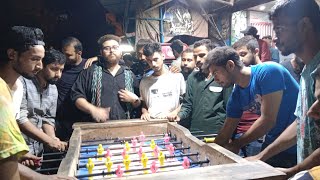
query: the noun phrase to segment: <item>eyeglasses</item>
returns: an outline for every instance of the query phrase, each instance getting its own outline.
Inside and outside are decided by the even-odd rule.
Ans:
[[[119,46],[115,45],[113,46],[106,46],[101,48],[105,51],[109,51],[114,50],[115,51],[119,50]]]

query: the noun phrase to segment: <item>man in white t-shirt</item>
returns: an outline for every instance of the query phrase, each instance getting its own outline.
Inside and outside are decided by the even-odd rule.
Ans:
[[[186,86],[183,75],[180,73],[171,73],[163,66],[164,56],[162,52],[160,43],[151,43],[146,45],[145,46],[143,52],[146,57],[147,62],[149,66],[153,69],[154,73],[150,76],[143,78],[140,84],[140,92],[142,103],[142,112],[141,119],[148,120],[158,118],[168,118],[176,116],[180,109],[180,97],[184,94],[186,90]]]

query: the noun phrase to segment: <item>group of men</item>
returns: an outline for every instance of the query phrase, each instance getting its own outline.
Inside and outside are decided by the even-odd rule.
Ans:
[[[142,39],[137,42],[136,51],[139,66],[128,67],[121,61],[120,38],[114,35],[105,35],[98,39],[100,54],[92,63],[81,57],[83,49],[80,41],[72,36],[62,41],[62,52],[54,49],[44,50],[43,35],[41,29],[19,26],[11,27],[1,39],[0,104],[0,133],[2,140],[0,144],[0,161],[3,167],[0,171],[0,176],[9,179],[23,177],[51,178],[37,174],[19,163],[33,167],[35,161],[41,159],[44,148],[60,151],[64,151],[67,147],[66,140],[70,137],[73,123],[81,121],[105,122],[109,120],[128,119],[138,117],[147,120],[162,118],[177,122],[190,130],[200,130],[207,134],[216,133],[215,143],[252,160],[263,160],[275,167],[281,167],[286,169],[280,169],[290,177],[297,173],[320,165],[319,156],[320,134],[319,130],[320,106],[318,101],[320,89],[320,68],[318,67],[320,59],[320,14],[319,7],[314,0],[279,0],[270,15],[277,38],[276,45],[284,56],[295,52],[296,58],[291,65],[303,72],[298,82],[285,67],[273,62],[263,62],[258,38],[247,34],[231,47],[218,45],[206,39],[195,42],[192,47],[184,48],[183,42],[173,41],[172,48],[177,59],[169,66],[165,65],[160,43]],[[305,176],[313,176],[313,171],[309,171]]]

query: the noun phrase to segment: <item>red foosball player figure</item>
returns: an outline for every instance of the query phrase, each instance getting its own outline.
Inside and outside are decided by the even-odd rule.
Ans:
[[[170,154],[170,156],[173,156],[174,154],[175,148],[172,143],[168,146],[168,150]]]
[[[152,173],[156,173],[158,169],[158,166],[156,165],[156,161],[153,161],[151,167],[150,165],[150,169]]]
[[[190,166],[190,162],[188,158],[189,157],[183,157],[183,161],[182,166],[185,168],[183,169],[188,169]]]
[[[139,137],[140,144],[142,147],[145,141],[145,136],[143,132],[141,130],[141,133]]]
[[[136,137],[133,137],[132,141],[131,139],[132,147],[133,152],[137,152],[136,151],[137,140]]]
[[[122,170],[120,163],[117,167],[116,172],[115,170],[116,174],[117,177],[122,177],[124,172],[123,169]]]

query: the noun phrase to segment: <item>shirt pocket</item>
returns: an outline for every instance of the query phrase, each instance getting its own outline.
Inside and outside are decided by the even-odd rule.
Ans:
[[[224,87],[213,86],[209,86],[209,91],[218,93],[222,92],[223,88]]]

